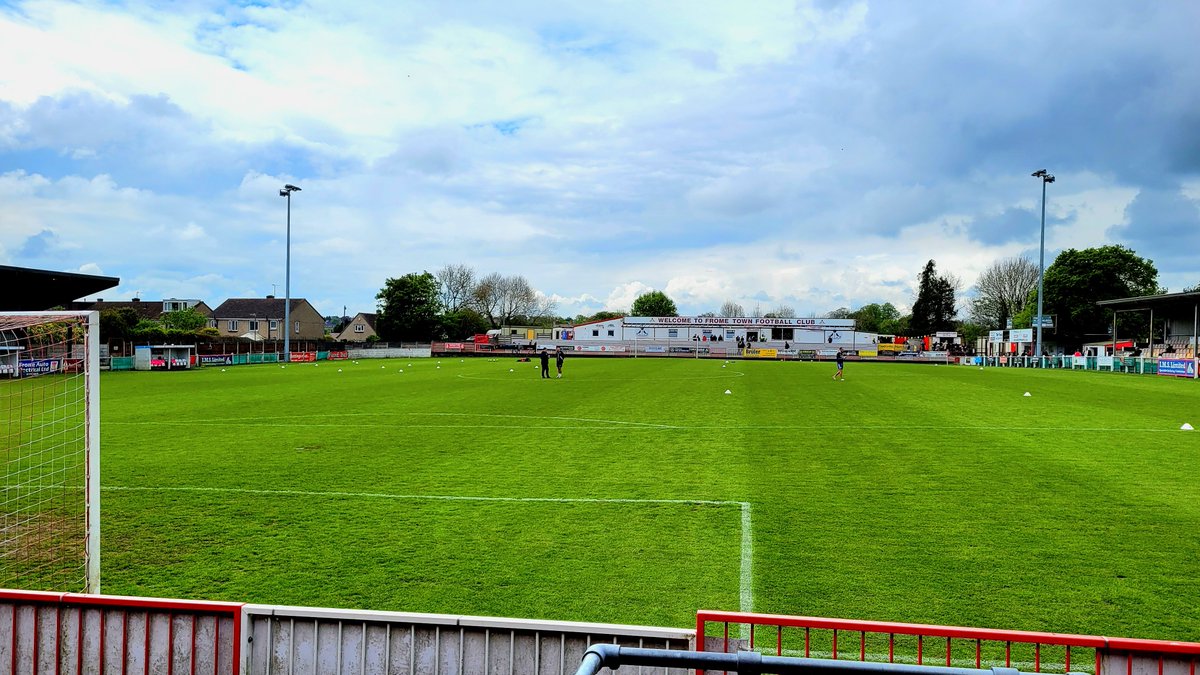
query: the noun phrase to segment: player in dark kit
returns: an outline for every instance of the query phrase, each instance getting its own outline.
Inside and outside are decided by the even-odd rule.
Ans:
[[[541,369],[541,374],[542,378],[548,379],[550,378],[549,371],[549,353],[543,348],[540,353]]]
[[[845,352],[843,348],[839,348],[836,357],[837,370],[833,377],[835,381],[840,379],[844,381],[844,364]]]
[[[562,371],[564,359],[565,357],[561,346],[556,348],[555,356],[557,371],[557,378],[560,379],[562,378]]]

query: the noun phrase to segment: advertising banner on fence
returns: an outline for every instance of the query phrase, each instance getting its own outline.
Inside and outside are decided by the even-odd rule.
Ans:
[[[316,352],[290,352],[290,362],[311,362],[316,361]]]
[[[233,355],[222,354],[220,355],[200,355],[199,358],[201,365],[233,365]]]
[[[1110,369],[1114,367],[1114,356],[1098,356],[1096,360],[1096,367],[1099,368],[1110,368]]]
[[[873,358],[877,357],[877,350],[858,350],[858,357]]]
[[[744,355],[749,358],[777,358],[778,354],[778,349],[768,348],[766,349],[747,349],[744,351]]]
[[[625,352],[627,348],[623,345],[589,345],[587,346],[576,347],[579,351],[590,352]]]
[[[348,360],[349,356],[348,351],[343,350],[341,351],[330,351],[328,354],[328,360]]]
[[[885,343],[881,343],[877,345],[876,351],[881,354],[895,354],[906,350],[906,345],[902,344]]]
[[[1033,329],[1015,329],[1010,331],[1009,332],[1011,342],[1033,342]]]
[[[444,348],[448,350],[459,351],[463,350],[464,346],[463,342],[448,342],[444,344]],[[333,358],[331,352],[331,359]]]
[[[644,348],[644,353],[666,353],[667,349],[665,346],[659,345],[652,345]]]
[[[944,351],[925,351],[921,353],[922,358],[933,359],[946,359],[948,356],[948,352]]]
[[[1157,364],[1157,374],[1167,376],[1186,377],[1195,378],[1197,375],[1197,369],[1196,360],[1192,359],[1177,359],[1159,358]]]
[[[62,371],[62,361],[59,359],[36,359],[32,360],[22,360],[19,362],[21,374],[45,374],[54,373]]]
[[[1001,330],[991,330],[988,334],[988,341],[992,343],[1000,343],[1004,342],[1004,335],[1005,331]]]

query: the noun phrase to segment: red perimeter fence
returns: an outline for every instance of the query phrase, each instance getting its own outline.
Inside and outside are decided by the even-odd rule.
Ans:
[[[1094,656],[1094,675],[1195,675],[1200,653],[1200,643],[1166,641],[869,621],[711,611],[697,612],[696,649],[700,651],[764,650],[762,632],[766,632],[776,655],[795,654],[825,658],[951,666],[954,660],[980,669],[1000,665],[1038,672],[1071,672],[1073,653],[1077,667],[1090,668]],[[722,625],[716,637],[708,635],[709,623]],[[730,638],[730,625],[739,626],[740,636]]]
[[[48,592],[4,590],[0,592],[0,607],[9,606],[10,612],[0,611],[0,634],[11,638],[0,642],[0,671],[12,675],[27,674],[81,675],[85,673],[167,673],[173,675],[230,675],[239,672],[242,620],[242,604]]]

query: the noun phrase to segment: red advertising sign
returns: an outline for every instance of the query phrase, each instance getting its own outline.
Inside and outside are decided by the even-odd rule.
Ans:
[[[316,352],[290,352],[290,362],[312,362],[316,360]]]
[[[349,360],[348,351],[330,351],[328,354],[328,360]]]

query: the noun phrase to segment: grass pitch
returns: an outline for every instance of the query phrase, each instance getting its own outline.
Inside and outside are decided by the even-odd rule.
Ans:
[[[542,380],[534,363],[445,358],[216,368],[174,373],[107,373],[102,382],[102,575],[104,592],[292,604],[685,626],[704,608],[1190,640],[1200,639],[1200,435],[1178,427],[1200,424],[1200,387],[1194,381],[1093,373],[849,363],[846,382],[832,382],[832,364],[672,359],[568,359],[563,380]]]

